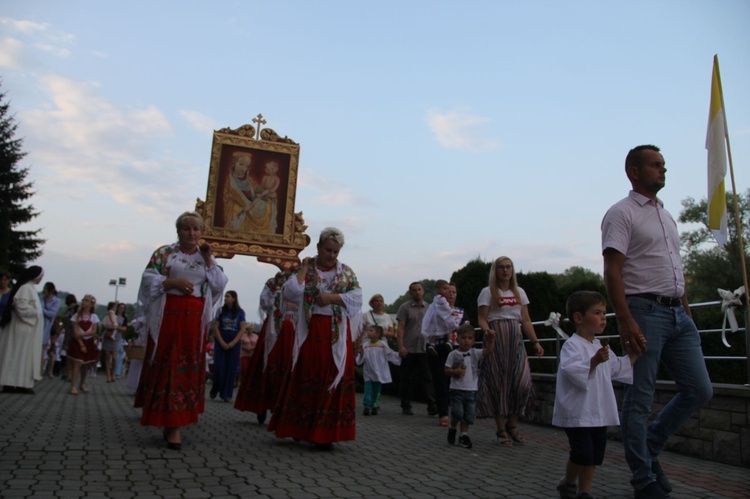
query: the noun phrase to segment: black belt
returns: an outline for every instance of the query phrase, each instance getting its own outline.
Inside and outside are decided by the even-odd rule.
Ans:
[[[637,294],[632,294],[627,296],[632,297],[636,297],[648,299],[656,302],[670,307],[674,307],[678,306],[682,304],[681,298],[674,298],[666,296],[658,295],[651,293],[641,293]]]

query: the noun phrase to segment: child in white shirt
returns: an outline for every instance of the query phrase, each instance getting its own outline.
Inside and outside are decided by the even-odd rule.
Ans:
[[[564,344],[561,351],[552,424],[565,429],[571,447],[564,477],[557,486],[561,499],[589,499],[596,465],[602,465],[607,439],[606,426],[619,426],[618,409],[611,381],[616,380],[630,384],[633,376],[632,366],[636,359],[635,355],[619,357],[611,356],[609,346],[601,343],[594,335],[603,333],[606,323],[606,300],[600,293],[589,291],[578,291],[569,296],[566,307],[568,317],[578,330]]]
[[[401,361],[399,354],[388,346],[387,341],[383,340],[383,328],[379,326],[368,326],[366,330],[367,341],[357,347],[358,352],[355,361],[357,365],[363,365],[364,387],[364,416],[374,415],[378,413],[382,384],[392,383],[392,379],[388,362],[399,366]]]
[[[448,348],[452,348],[451,344],[449,340],[449,336],[459,325],[460,318],[453,314],[453,309],[447,300],[446,296],[449,290],[450,284],[446,280],[438,279],[435,284],[436,295],[434,297],[432,302],[427,309],[423,318],[421,332],[425,338],[426,352],[433,356],[439,356],[436,347],[439,344],[446,344]]]
[[[495,331],[491,330],[485,331],[485,347],[481,350],[472,348],[475,341],[475,334],[474,329],[468,322],[458,327],[458,349],[451,351],[445,362],[445,374],[451,376],[449,396],[450,395],[451,420],[448,432],[448,444],[455,444],[457,427],[459,423],[461,432],[458,441],[462,447],[472,449],[472,442],[468,435],[468,427],[475,422],[476,414],[476,399],[478,384],[479,365],[484,356],[494,350]]]

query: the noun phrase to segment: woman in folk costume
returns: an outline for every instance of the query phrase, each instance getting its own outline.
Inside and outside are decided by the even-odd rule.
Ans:
[[[362,294],[355,274],[352,269],[338,261],[338,254],[344,243],[344,237],[340,230],[328,227],[322,231],[317,246],[317,257],[304,259],[296,274],[287,280],[283,288],[283,296],[287,300],[298,304],[299,310],[293,354],[292,371],[285,381],[269,425],[269,431],[275,431],[277,438],[290,437],[315,444],[319,449],[331,450],[334,442],[355,439],[355,414],[356,410],[353,348],[349,320],[359,313],[362,305]]]
[[[213,256],[210,244],[199,245],[204,223],[203,218],[196,212],[184,212],[176,221],[178,242],[156,250],[143,274],[138,298],[143,307],[149,338],[134,407],[143,407],[141,425],[164,427],[164,437],[170,449],[181,450],[181,427],[197,422],[199,416],[204,410],[205,388],[205,346],[208,327],[213,317],[212,310],[222,295],[227,279]]]
[[[267,357],[269,340],[272,344],[275,340],[276,331],[268,328],[274,328],[274,314],[276,310],[281,308],[281,289],[286,277],[282,272],[278,272],[275,277],[267,280],[261,293],[259,311],[263,322],[258,337],[255,347],[248,363],[247,369],[242,372],[240,385],[235,403],[235,408],[241,411],[253,412],[257,414],[258,423],[262,424],[266,417],[266,411],[273,408],[275,397],[268,403],[265,399],[265,379],[264,370]]]
[[[34,284],[40,284],[44,273],[40,266],[31,266],[20,274],[18,281],[8,294],[6,306],[0,319],[0,383],[3,387],[3,392],[9,392],[33,394],[34,381],[40,379],[44,323],[43,308]]]

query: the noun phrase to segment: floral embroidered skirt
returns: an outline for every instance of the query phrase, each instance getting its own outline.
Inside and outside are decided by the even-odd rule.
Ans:
[[[313,315],[309,325],[309,333],[305,342],[301,345],[296,364],[290,374],[285,378],[268,430],[275,431],[277,438],[291,437],[311,443],[324,444],[355,439],[355,414],[356,410],[353,349],[349,331],[341,332],[347,342],[347,357],[342,378],[336,388],[330,391],[329,387],[338,374],[334,361],[331,342],[332,337],[331,324],[332,316]]]
[[[201,319],[203,311],[203,299],[190,296],[167,295],[163,318],[157,344],[149,337],[140,380],[135,400],[135,407],[142,407],[141,424],[145,426],[174,427],[184,426],[197,422],[200,414],[204,412],[205,394],[205,346],[201,329]]]
[[[237,410],[254,412],[258,414],[267,410],[273,410],[277,401],[284,379],[291,367],[292,353],[294,342],[294,325],[291,320],[287,319],[282,323],[282,328],[272,349],[268,354],[264,370],[265,342],[265,329],[268,322],[264,322],[256,347],[248,362],[247,368],[243,370],[240,387],[238,391],[235,406]]]

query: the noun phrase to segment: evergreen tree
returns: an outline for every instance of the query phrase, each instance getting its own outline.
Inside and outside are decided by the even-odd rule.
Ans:
[[[10,107],[6,100],[6,93],[0,93],[0,266],[9,270],[15,276],[32,261],[41,255],[44,241],[38,237],[40,229],[32,231],[16,230],[17,226],[29,222],[38,215],[27,201],[35,194],[32,190],[33,183],[26,180],[29,170],[18,165],[27,153],[22,151],[22,139],[14,138],[17,126],[13,117],[10,113]]]

